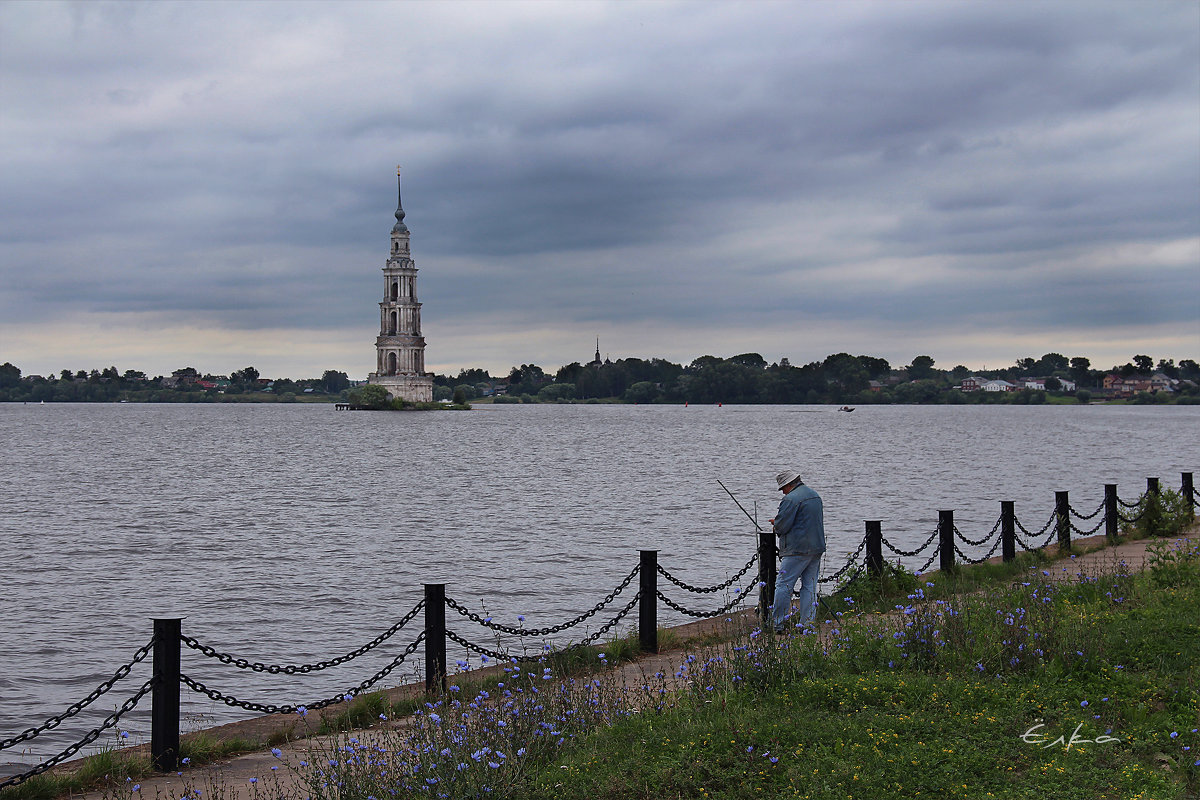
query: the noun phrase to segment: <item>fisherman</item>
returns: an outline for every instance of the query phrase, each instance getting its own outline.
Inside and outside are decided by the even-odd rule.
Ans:
[[[781,633],[790,614],[793,589],[799,579],[801,585],[796,621],[798,625],[806,625],[814,621],[816,610],[816,592],[821,559],[826,547],[823,524],[823,503],[818,493],[804,483],[795,471],[785,470],[776,476],[779,490],[784,494],[776,516],[770,522],[779,541],[780,566],[778,571],[772,616],[775,632]]]

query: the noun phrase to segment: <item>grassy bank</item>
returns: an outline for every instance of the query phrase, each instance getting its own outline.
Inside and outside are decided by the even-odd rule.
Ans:
[[[890,617],[860,625],[843,618],[844,628],[818,636],[758,637],[709,656],[695,665],[692,686],[679,706],[663,714],[641,714],[591,734],[536,771],[511,797],[666,798],[718,797],[897,798],[926,797],[1163,798],[1194,797],[1200,788],[1200,621],[1200,552],[1192,548],[1160,551],[1153,570],[1137,576],[1117,572],[1063,585],[1035,580],[953,602],[928,601],[916,594]]]
[[[282,763],[302,779],[300,787],[264,787],[272,796],[326,800],[379,797],[589,798],[910,798],[914,797],[1007,798],[1193,798],[1200,789],[1200,616],[1200,546],[1193,539],[1185,544],[1155,543],[1148,571],[1132,575],[1119,565],[1064,581],[1035,565],[1017,580],[950,599],[932,598],[919,586],[885,614],[843,611],[831,628],[776,637],[753,629],[740,638],[696,651],[683,662],[676,677],[652,673],[631,685],[618,684],[610,674],[563,681],[549,664],[509,665],[502,680],[486,691],[458,692],[420,709],[411,727],[348,735],[302,764]]]

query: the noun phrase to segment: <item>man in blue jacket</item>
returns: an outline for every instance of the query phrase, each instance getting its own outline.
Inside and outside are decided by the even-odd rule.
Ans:
[[[784,493],[776,516],[771,521],[774,533],[778,538],[781,561],[777,576],[776,589],[772,614],[775,631],[782,632],[790,613],[793,588],[800,580],[799,606],[793,619],[799,624],[811,624],[816,612],[816,593],[821,559],[826,547],[823,525],[823,503],[817,492],[803,483],[799,475],[791,470],[784,470],[776,478],[779,489]]]

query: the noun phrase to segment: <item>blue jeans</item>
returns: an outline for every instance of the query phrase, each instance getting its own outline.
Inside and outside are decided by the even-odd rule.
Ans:
[[[791,611],[792,590],[799,579],[801,583],[798,608],[792,618],[794,622],[805,624],[813,621],[816,611],[816,593],[822,554],[783,556],[777,575],[775,596],[772,614],[774,627],[778,630],[782,628]]]

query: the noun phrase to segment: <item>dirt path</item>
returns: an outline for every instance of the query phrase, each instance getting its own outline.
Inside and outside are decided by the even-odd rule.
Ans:
[[[139,781],[142,798],[181,799],[188,788],[202,788],[206,796],[214,795],[213,787],[220,787],[223,800],[247,800],[255,794],[253,781],[267,782],[272,776],[272,767],[278,767],[278,780],[285,787],[298,786],[297,776],[283,766],[284,762],[296,764],[329,747],[333,737],[313,737],[295,740],[278,746],[279,756],[266,749],[174,773],[153,776]],[[691,642],[694,646],[643,657],[614,668],[616,683],[639,688],[659,671],[665,676],[668,687],[678,684],[674,677],[689,654],[703,648],[705,638],[737,626],[754,625],[753,609],[735,613],[731,624],[725,616],[688,624],[670,630],[682,642]],[[1172,540],[1142,540],[1125,542],[1115,547],[1104,548],[1104,536],[1078,540],[1074,544],[1085,552],[1043,567],[1052,580],[1077,580],[1080,574],[1093,575],[1114,571],[1122,562],[1129,571],[1144,570],[1148,557],[1148,546],[1155,542],[1200,538],[1200,526],[1193,525],[1186,535]],[[295,717],[268,716],[237,722],[211,729],[207,733],[217,738],[239,736],[263,739],[290,726],[297,735],[303,730]],[[389,701],[420,696],[423,689],[419,684],[387,690]],[[379,732],[359,731],[353,735],[369,743]],[[83,800],[101,800],[107,795],[100,790],[83,795]],[[316,714],[308,722],[315,728],[320,722]],[[935,579],[938,573],[932,572],[922,576],[926,580]],[[398,720],[389,725],[402,726],[406,722]],[[489,670],[478,670],[475,674],[486,674]]]

